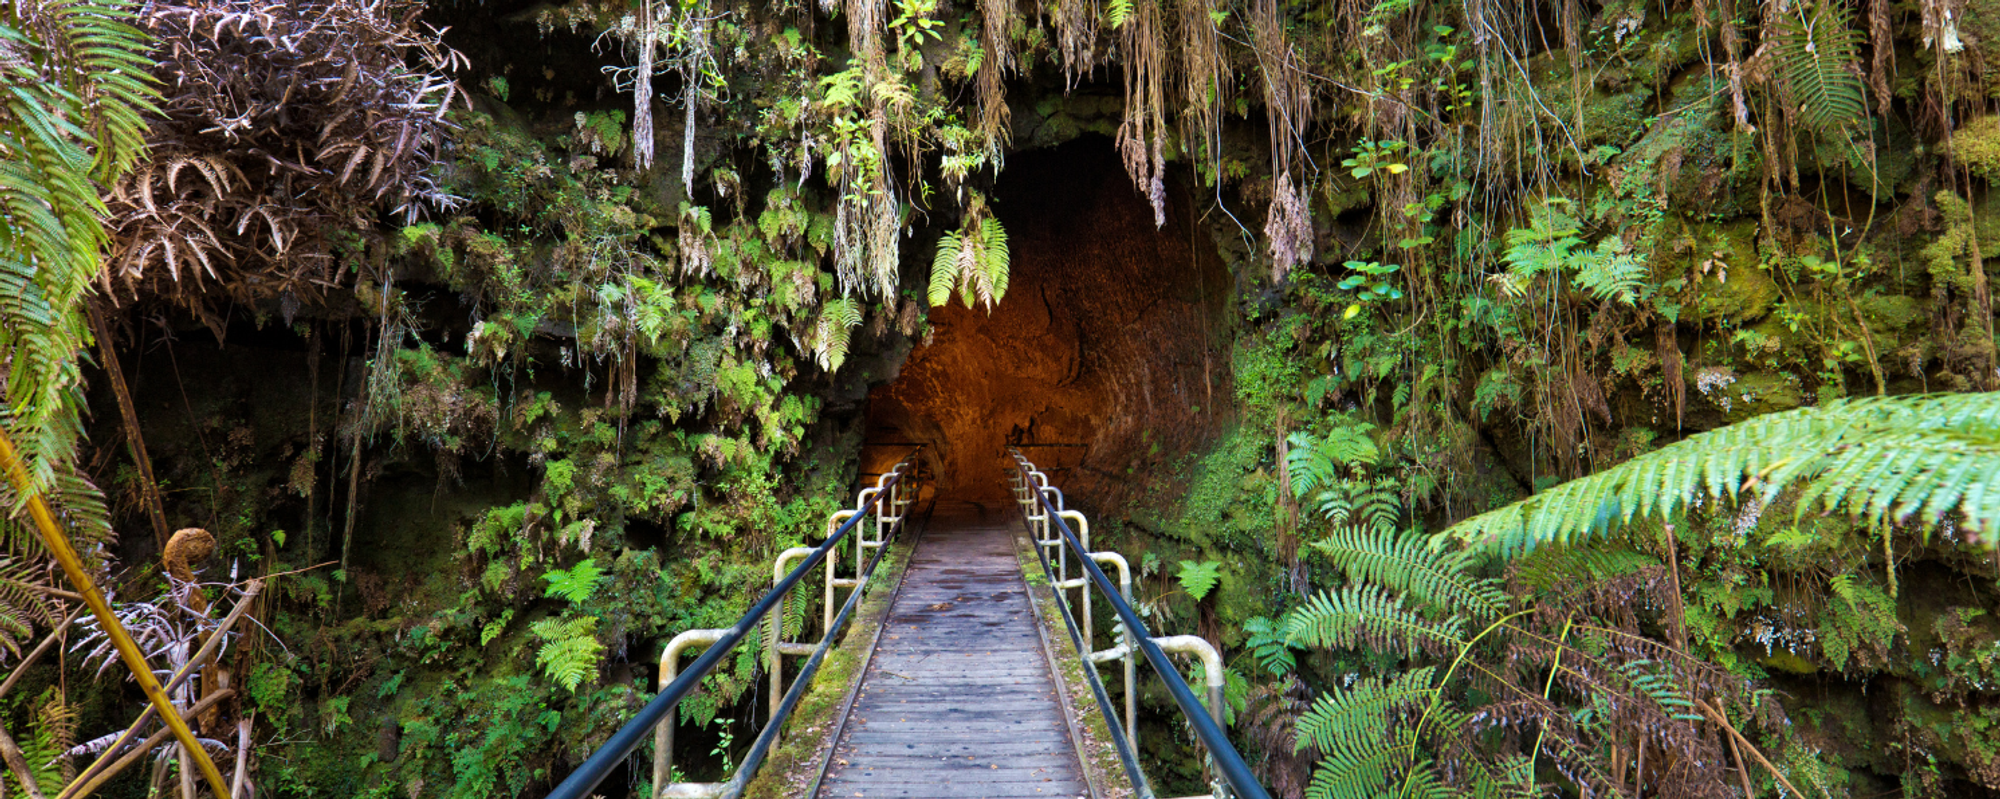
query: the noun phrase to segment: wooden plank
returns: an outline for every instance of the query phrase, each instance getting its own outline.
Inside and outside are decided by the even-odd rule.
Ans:
[[[951,799],[1084,796],[1088,794],[1053,679],[1048,670],[1007,526],[947,513],[934,517],[916,551],[885,625],[859,695],[834,750],[832,766],[821,786],[821,797],[881,797]]]

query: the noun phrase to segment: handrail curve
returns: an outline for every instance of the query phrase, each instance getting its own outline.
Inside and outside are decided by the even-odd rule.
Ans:
[[[1124,630],[1122,647],[1135,647],[1165,684],[1180,711],[1210,755],[1220,776],[1237,799],[1271,799],[1220,726],[1224,713],[1213,684],[1221,675],[1215,664],[1219,660],[1206,641],[1184,635],[1156,640],[1119,589],[1097,564],[1098,560],[1067,522],[1060,489],[1047,485],[1047,478],[1023,454],[1010,448],[1015,464],[1017,497],[1029,522],[1038,534],[1052,525],[1060,534],[1064,552],[1074,552],[1086,579],[1108,600]],[[1167,655],[1162,645],[1201,656],[1210,681],[1213,707],[1205,709]],[[1115,742],[1128,749],[1132,745],[1114,724],[1111,731]],[[1065,617],[1069,617],[1066,601],[1062,606]],[[1058,499],[1053,504],[1048,497],[1052,492]],[[1082,656],[1096,660],[1087,649]],[[1134,767],[1128,756],[1128,771]]]
[[[765,616],[782,602],[804,577],[829,557],[865,517],[878,518],[877,537],[870,541],[864,532],[856,534],[857,567],[866,548],[876,548],[876,556],[854,578],[854,590],[839,615],[831,620],[822,639],[730,781],[722,785],[680,784],[672,794],[732,796],[741,792],[799,698],[861,596],[860,585],[881,555],[889,529],[879,525],[884,504],[892,508],[897,528],[904,517],[903,506],[916,500],[903,498],[904,479],[919,471],[920,446],[859,494],[855,508],[836,511],[832,518],[846,518],[731,627],[700,632],[689,640],[676,639],[663,654],[677,654],[681,648],[706,642],[708,648],[685,670],[679,672],[622,727],[547,795],[547,799],[586,799],[613,770],[652,736],[663,723],[671,724],[671,711],[747,636],[758,629]],[[655,778],[654,792],[662,791],[662,774]],[[829,586],[835,585],[828,570]]]

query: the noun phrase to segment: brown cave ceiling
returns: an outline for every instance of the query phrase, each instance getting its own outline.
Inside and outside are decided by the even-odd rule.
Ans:
[[[1170,186],[1166,226],[1156,229],[1152,209],[1126,176],[1108,140],[1092,136],[1057,148],[1013,154],[994,191],[995,206],[1012,245],[1011,285],[1003,301],[989,313],[955,304],[930,311],[930,343],[918,345],[894,381],[877,386],[869,396],[869,438],[930,444],[941,488],[957,498],[1003,500],[1004,447],[1019,444],[1042,466],[1059,469],[1055,479],[1094,508],[1116,507],[1133,487],[1130,475],[1148,474],[1204,442],[1215,428],[1214,414],[1230,403],[1227,337],[1221,329],[1232,283],[1206,228],[1194,218],[1195,201]]]

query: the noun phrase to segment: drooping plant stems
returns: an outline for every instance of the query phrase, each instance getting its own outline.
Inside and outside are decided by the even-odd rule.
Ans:
[[[216,767],[160,686],[144,656],[91,579],[81,559],[58,527],[52,514],[41,498],[7,435],[0,430],[0,462],[20,499],[26,506],[44,543],[88,605],[154,709],[160,713],[176,740],[189,750],[197,766],[218,797],[229,796],[227,786]]]

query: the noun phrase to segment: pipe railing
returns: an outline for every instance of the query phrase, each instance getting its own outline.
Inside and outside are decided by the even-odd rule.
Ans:
[[[659,693],[629,721],[546,796],[550,799],[586,799],[600,783],[653,733],[656,745],[653,788],[655,798],[739,797],[797,703],[862,596],[861,587],[917,498],[913,474],[919,470],[916,451],[858,495],[855,507],[835,512],[829,522],[830,532],[817,547],[792,549],[780,554],[778,565],[803,558],[803,562],[778,578],[775,585],[730,628],[687,631],[676,637],[663,651]],[[788,692],[772,706],[771,717],[728,783],[670,783],[673,709],[775,608],[781,608],[787,595],[821,562],[827,563],[827,619],[823,635]],[[856,533],[857,573],[852,580],[835,580],[830,557],[866,516],[876,518],[876,536],[870,540],[865,531]],[[767,666],[776,673],[778,655],[800,652],[771,636]],[[855,588],[837,616],[830,611],[835,584]],[[684,672],[677,669],[680,653],[699,644],[708,647]],[[781,684],[781,675],[773,677],[773,688]],[[782,610],[772,621],[782,625]],[[877,555],[871,559],[864,554],[871,548]]]
[[[1058,605],[1083,656],[1093,663],[1122,658],[1126,664],[1126,729],[1108,725],[1125,766],[1142,798],[1152,793],[1137,765],[1131,655],[1135,648],[1166,685],[1177,706],[1209,754],[1222,782],[1239,799],[1270,799],[1222,728],[1225,717],[1222,662],[1214,645],[1196,636],[1153,637],[1130,604],[1130,572],[1122,557],[1090,551],[1088,541],[1067,523],[1082,516],[1064,508],[1061,490],[1048,485],[1047,476],[1018,451],[1010,450],[1016,465],[1009,479],[1027,523],[1038,539],[1036,549],[1057,588]],[[1067,554],[1073,550],[1083,574],[1074,587],[1089,585],[1104,594],[1124,630],[1123,642],[1111,650],[1093,651],[1067,606]],[[1203,662],[1209,697],[1206,711],[1166,654],[1170,651],[1196,655]],[[1121,584],[1115,587],[1098,564],[1101,560],[1119,566]],[[1100,704],[1109,711],[1108,699],[1093,669],[1087,671]],[[1052,542],[1057,549],[1058,563],[1052,565],[1046,551]],[[1078,524],[1087,531],[1087,519]]]

